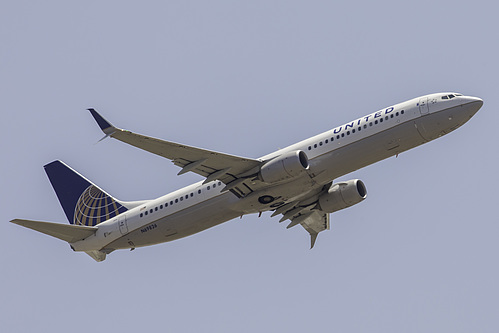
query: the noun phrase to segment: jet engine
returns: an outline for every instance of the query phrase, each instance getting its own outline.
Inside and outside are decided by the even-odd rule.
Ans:
[[[309,166],[308,159],[304,151],[298,150],[283,154],[271,160],[262,166],[260,170],[259,177],[264,183],[273,183],[288,179],[294,178],[299,176],[308,170]]]
[[[332,184],[327,193],[322,194],[319,198],[318,202],[320,210],[328,213],[332,213],[354,205],[364,200],[367,196],[367,191],[363,182],[358,179]]]

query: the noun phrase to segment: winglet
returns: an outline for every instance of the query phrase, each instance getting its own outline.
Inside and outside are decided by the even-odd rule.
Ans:
[[[116,127],[115,127],[100,115],[95,109],[91,108],[88,109],[98,124],[101,129],[106,135],[103,139],[113,134],[117,129]]]
[[[318,235],[318,233],[310,233],[311,239],[311,248],[310,248],[311,250],[314,246]]]

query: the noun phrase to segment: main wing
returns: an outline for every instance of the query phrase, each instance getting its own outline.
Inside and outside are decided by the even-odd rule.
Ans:
[[[106,135],[103,139],[109,136],[118,140],[160,156],[170,159],[174,164],[182,168],[178,174],[182,174],[188,172],[194,172],[206,178],[205,183],[214,180],[219,180],[226,184],[225,191],[239,185],[248,177],[252,176],[257,173],[263,161],[254,159],[241,157],[203,149],[146,136],[118,128],[112,125],[106,120],[94,109],[90,108],[89,110],[101,129]]]
[[[316,208],[316,203],[308,204],[303,204],[297,201],[293,202],[290,202],[276,209],[272,215],[272,217],[283,213],[283,215],[279,222],[282,222],[288,219],[292,221],[288,224],[287,229],[291,228],[299,224],[311,235],[311,248],[314,247],[318,234],[323,231],[330,229],[330,219],[329,214]]]

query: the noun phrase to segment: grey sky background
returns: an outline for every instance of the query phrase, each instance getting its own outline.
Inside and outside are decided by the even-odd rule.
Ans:
[[[499,327],[497,183],[498,64],[498,5],[492,1],[373,1],[347,2],[317,1],[120,1],[4,1],[0,3],[0,89],[2,120],[1,140],[0,281],[0,331],[5,332],[113,332],[160,331],[177,332],[304,332],[497,332]],[[7,222],[14,217],[68,223],[41,166],[59,158],[113,195],[123,200],[152,199],[201,179],[195,175],[176,176],[178,169],[167,160],[110,139],[95,145],[103,135],[86,109],[93,106],[118,127],[169,140],[248,157],[258,157],[400,101],[439,91],[455,91],[483,98],[485,105],[467,125],[438,140],[346,176],[342,179],[362,178],[368,189],[367,201],[331,216],[332,230],[320,234],[315,249],[309,250],[309,235],[300,227],[288,230],[268,213],[237,219],[185,239],[146,248],[112,253],[104,263],[97,263],[84,253],[73,253],[66,243]]]

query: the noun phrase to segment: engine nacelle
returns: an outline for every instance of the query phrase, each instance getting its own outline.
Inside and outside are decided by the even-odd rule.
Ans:
[[[308,170],[309,166],[308,159],[304,151],[299,150],[286,153],[269,161],[261,167],[259,176],[261,180],[267,183],[273,183],[288,179],[294,178],[299,176]]]
[[[358,179],[332,184],[327,193],[321,195],[318,202],[321,210],[328,213],[332,213],[356,204],[364,200],[367,196],[367,191],[363,182]]]

